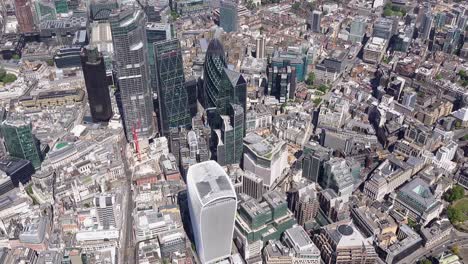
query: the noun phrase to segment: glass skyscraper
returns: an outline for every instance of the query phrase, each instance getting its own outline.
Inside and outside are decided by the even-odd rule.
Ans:
[[[21,120],[4,120],[0,127],[0,130],[5,142],[6,147],[9,154],[13,157],[29,160],[36,169],[40,168],[42,160],[39,143],[32,133],[32,125]]]
[[[146,22],[146,18],[144,12],[140,9],[135,9],[132,7],[128,7],[116,13],[111,14],[110,19],[114,50],[116,77],[116,82],[118,86],[121,112],[126,134],[128,141],[133,142],[133,131],[136,131],[139,139],[146,139],[154,135],[153,108],[151,82],[149,73],[147,41],[145,28]]]
[[[87,91],[90,110],[93,122],[107,122],[112,116],[112,107],[107,80],[106,69],[104,63],[104,59],[101,53],[98,52],[97,47],[88,46],[82,49],[81,56],[81,63]]]
[[[159,105],[159,114],[162,134],[167,135],[169,134],[170,128],[187,127],[191,125],[191,119],[188,106],[188,97],[185,85],[185,81],[182,57],[180,43],[178,39],[173,39],[171,40],[161,41],[154,43],[155,63],[157,86]]]
[[[223,47],[221,43],[218,39],[213,39],[210,43],[207,50],[204,67],[204,103],[208,113],[208,123],[213,130],[211,144],[212,155],[221,165],[234,164],[238,164],[242,157],[242,148],[240,148],[245,131],[246,93],[246,81],[240,73],[228,69]]]
[[[206,54],[204,66],[204,91],[206,108],[216,108],[220,115],[227,115],[229,104],[233,103],[241,105],[245,112],[246,102],[246,82],[242,75],[227,68],[227,64],[223,46],[221,42],[217,39],[213,39],[209,44]]]
[[[153,92],[156,96],[157,92],[157,87],[156,70],[155,66],[156,62],[154,51],[154,43],[161,41],[172,39],[171,38],[170,24],[160,23],[147,23],[146,28],[146,33],[148,45],[148,59],[150,68],[151,76],[151,84]]]
[[[234,32],[238,30],[238,19],[239,21],[237,6],[238,8],[237,1],[235,0],[221,0],[220,5],[220,26],[222,27],[225,32]]]

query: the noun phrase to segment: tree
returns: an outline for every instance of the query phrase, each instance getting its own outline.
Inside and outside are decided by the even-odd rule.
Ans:
[[[308,78],[306,80],[306,84],[309,85],[313,85],[315,80],[315,76],[314,72],[310,72],[308,75]]]
[[[324,93],[330,88],[326,85],[324,84],[320,84],[322,85],[319,85],[318,90]]]
[[[464,220],[464,216],[463,212],[459,209],[453,206],[449,206],[447,210],[447,213],[448,217],[452,224],[453,224],[465,221]]]
[[[423,264],[433,264],[431,263],[433,262],[428,259],[425,258],[423,259],[418,263]]]
[[[0,68],[0,81],[4,79],[2,78],[4,78],[6,74],[6,70],[4,68]]]
[[[444,195],[446,200],[449,202],[453,202],[460,199],[464,197],[464,189],[463,187],[459,185],[456,185]]]
[[[296,11],[299,10],[300,6],[300,3],[299,2],[295,2],[292,6],[292,9]]]
[[[53,59],[48,59],[46,62],[48,66],[53,66],[54,64],[54,63]]]
[[[428,260],[430,259],[424,258],[422,259],[417,263],[422,264],[432,264],[432,261]]]
[[[456,244],[452,246],[451,250],[453,254],[458,255],[460,254],[460,248],[458,244]]]
[[[321,98],[317,98],[313,100],[314,107],[315,106],[317,106],[321,103],[322,99]]]
[[[2,80],[5,83],[11,83],[15,81],[16,81],[17,78],[16,75],[8,73],[7,73]]]
[[[17,54],[14,54],[12,57],[12,59],[17,60],[21,59],[19,58],[21,57]]]

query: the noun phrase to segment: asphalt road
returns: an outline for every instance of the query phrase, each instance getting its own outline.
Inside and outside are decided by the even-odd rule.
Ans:
[[[132,213],[134,208],[134,204],[132,196],[132,190],[131,190],[133,170],[128,166],[128,160],[125,147],[124,148],[122,155],[126,177],[122,202],[122,213],[123,219],[122,219],[121,242],[121,246],[119,254],[119,263],[126,263],[130,264],[135,263],[133,237],[133,218]]]
[[[450,239],[440,244],[437,244],[435,247],[429,248],[422,247],[415,251],[410,255],[403,259],[398,262],[398,264],[411,264],[416,263],[420,259],[424,257],[432,256],[436,256],[440,254],[445,251],[450,249],[450,247],[456,244],[461,246],[468,243],[468,233],[458,232],[460,231],[454,231],[451,236]]]

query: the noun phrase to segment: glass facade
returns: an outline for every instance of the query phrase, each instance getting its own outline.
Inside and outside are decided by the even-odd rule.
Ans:
[[[237,2],[234,0],[222,0],[220,4],[220,25],[226,33],[227,32],[234,32],[238,30],[238,17]]]
[[[145,14],[141,10],[128,7],[119,12],[111,14],[110,19],[114,50],[116,77],[116,82],[120,92],[120,97],[121,114],[123,117],[125,130],[128,141],[133,142],[133,130],[137,133],[139,139],[149,138],[154,135],[153,109],[153,101],[148,60],[146,30],[145,31],[146,19]]]
[[[171,40],[156,42],[154,45],[156,75],[159,105],[160,120],[162,134],[169,135],[170,128],[183,127],[187,127],[191,125],[191,120],[188,105],[188,95],[185,86],[185,80],[180,43],[178,39],[173,39]]]
[[[107,122],[112,116],[112,108],[108,85],[105,65],[103,56],[98,51],[96,47],[88,47],[83,49],[81,56],[82,69],[85,81],[91,115],[94,122]]]
[[[213,133],[212,143],[222,141],[222,148],[219,148],[220,144],[216,144],[217,148],[212,145],[212,151],[223,152],[221,153],[212,153],[212,156],[220,158],[217,161],[224,165],[229,164],[238,164],[242,156],[242,141],[245,131],[246,86],[246,82],[242,75],[238,73],[228,69],[223,47],[219,40],[213,39],[210,43],[207,52],[204,67],[204,100],[205,108],[208,109],[208,122],[211,128],[221,130],[221,135]]]
[[[42,160],[39,143],[32,133],[32,125],[22,121],[4,121],[0,128],[8,153],[13,157],[29,160],[36,169],[40,168]]]

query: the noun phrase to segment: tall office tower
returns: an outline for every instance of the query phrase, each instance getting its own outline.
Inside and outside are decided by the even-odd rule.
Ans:
[[[231,181],[226,173],[220,165],[214,161],[211,160],[193,165],[189,168],[187,177],[188,203],[196,250],[201,263],[213,263],[217,261],[222,260],[230,256],[231,252],[233,238],[234,224],[236,214],[237,200],[235,191]]]
[[[23,33],[29,33],[34,32],[35,28],[35,25],[32,12],[31,4],[29,0],[16,0],[14,1],[15,7],[15,13],[18,23],[20,32]]]
[[[212,156],[223,165],[239,163],[242,156],[242,138],[244,134],[245,128],[246,94],[247,89],[245,80],[240,73],[228,69],[223,47],[221,43],[218,39],[213,39],[209,44],[204,65],[204,102],[208,115],[208,122],[213,130],[212,137]]]
[[[403,98],[403,102],[402,100],[403,105],[407,106],[408,107],[414,108],[415,107],[417,95],[416,92],[405,92]]]
[[[347,202],[349,198],[352,193],[354,185],[354,179],[351,174],[351,171],[344,158],[332,158],[324,163],[324,171],[323,178],[319,182],[322,188],[326,189],[328,188],[334,190],[336,194],[340,197],[343,202]]]
[[[157,82],[159,107],[159,115],[162,135],[169,135],[170,128],[185,127],[189,127],[191,123],[191,119],[188,106],[188,95],[185,86],[185,81],[182,57],[180,43],[178,39],[155,42],[154,45],[156,78]]]
[[[220,5],[220,25],[226,33],[227,32],[234,32],[238,30],[238,25],[239,21],[238,14],[238,7],[237,0],[221,0]]]
[[[221,115],[226,115],[229,103],[233,103],[241,105],[245,112],[246,104],[246,80],[238,73],[227,69],[227,63],[223,46],[219,40],[215,38],[209,44],[206,54],[204,66],[204,86],[205,108],[216,108]]]
[[[100,196],[96,196],[94,200],[94,204],[96,208],[98,221],[99,226],[105,230],[117,228],[114,208],[115,201],[115,197],[111,195],[98,195]]]
[[[317,10],[314,10],[311,15],[310,24],[310,25],[312,32],[319,33],[321,32],[321,24],[322,12]]]
[[[171,31],[170,24],[160,23],[146,23],[146,34],[148,46],[148,59],[150,68],[151,76],[151,85],[155,98],[158,92],[157,87],[157,83],[156,74],[157,76],[156,67],[156,60],[154,50],[154,43],[171,39]]]
[[[240,105],[234,104],[229,104],[227,115],[221,115],[221,128],[214,131],[212,140],[217,149],[215,153],[216,161],[222,166],[230,164],[239,164],[241,160],[243,151],[243,144],[244,126],[245,122],[244,117],[244,110]]]
[[[342,264],[348,263],[365,264],[376,263],[377,255],[373,246],[372,245],[372,238],[364,238],[362,234],[357,229],[351,220],[345,220],[322,227],[319,234],[314,235],[313,240],[315,244],[320,250],[322,259],[325,263]]]
[[[266,38],[263,36],[259,36],[256,40],[256,57],[257,59],[261,59],[265,58],[265,53],[266,53],[265,49],[266,43]]]
[[[294,99],[296,86],[296,68],[289,66],[281,67],[273,66],[268,68],[268,85],[267,90],[268,88],[268,94],[273,96],[278,99],[280,103],[285,103],[289,99]]]
[[[6,120],[1,124],[0,128],[8,153],[12,156],[18,158],[29,160],[33,165],[35,169],[40,168],[42,160],[39,141],[35,137],[32,133],[32,127],[31,123],[27,123],[21,120]]]
[[[392,19],[384,18],[380,18],[375,21],[375,22],[373,26],[373,32],[372,36],[388,40],[393,36],[394,32],[394,22]]]
[[[263,179],[257,176],[253,173],[246,170],[245,174],[242,179],[242,193],[246,194],[252,197],[258,201],[262,200],[263,192]]]
[[[39,22],[49,20],[54,20],[56,19],[56,15],[55,4],[52,0],[37,0],[33,3],[35,3],[35,9],[37,18]]]
[[[120,93],[120,101],[125,130],[128,141],[133,142],[136,137],[140,140],[144,140],[150,137],[154,134],[153,114],[153,104],[147,52],[147,41],[145,29],[146,21],[146,17],[142,10],[128,6],[118,12],[112,13],[109,20],[110,20],[114,50],[116,76],[116,80]]]
[[[427,12],[423,14],[423,17],[421,23],[419,33],[420,31],[421,36],[420,38],[424,40],[428,40],[430,36],[430,34],[433,24],[433,17],[431,13],[429,12]]]
[[[350,28],[350,32],[349,37],[351,42],[356,43],[362,43],[364,36],[366,32],[366,25],[365,18],[361,17],[356,17],[351,23]]]
[[[81,63],[87,91],[90,110],[93,122],[107,122],[113,116],[111,102],[107,80],[106,69],[104,63],[104,59],[102,55],[98,50],[97,47],[87,46],[81,50]]]
[[[117,9],[118,5],[116,0],[91,0],[89,3],[89,15],[90,19],[94,21],[97,20],[107,20],[111,14],[112,10]]]
[[[195,117],[197,114],[197,110],[198,104],[197,100],[198,96],[198,83],[197,79],[193,76],[186,78],[185,86],[188,96],[188,107],[191,117]]]
[[[295,188],[288,193],[288,205],[289,209],[293,212],[297,220],[299,225],[303,225],[313,220],[317,215],[319,208],[319,200],[315,188],[315,184]]]
[[[303,177],[313,182],[318,183],[322,174],[323,176],[324,167],[324,163],[330,159],[333,151],[331,149],[323,147],[318,144],[314,142],[309,142],[304,148],[303,156],[304,154],[302,169],[303,173],[302,174]]]

